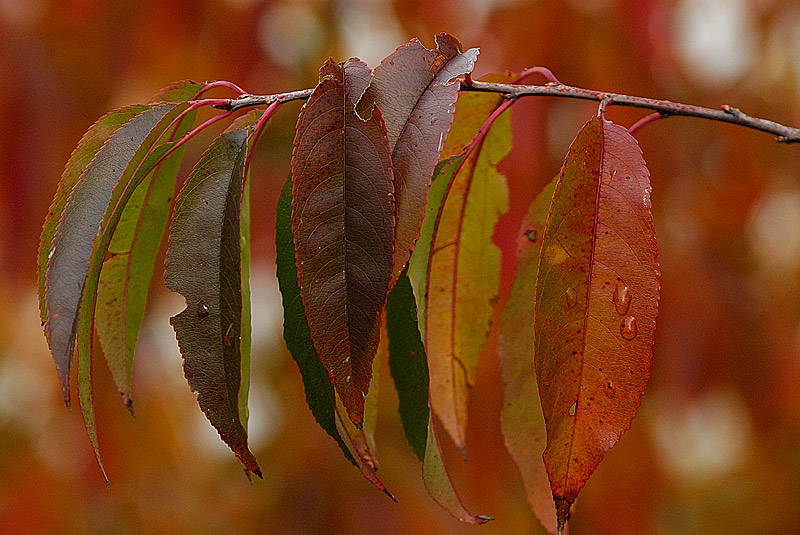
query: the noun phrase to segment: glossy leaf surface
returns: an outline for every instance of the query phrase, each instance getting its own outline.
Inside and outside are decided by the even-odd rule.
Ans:
[[[577,494],[604,456],[629,427],[637,411],[649,377],[659,292],[657,250],[651,211],[649,174],[636,141],[625,129],[596,116],[586,124],[570,147],[555,192],[540,252],[534,324],[536,368],[548,438],[544,458],[558,512],[559,525],[563,525]]]
[[[371,117],[365,120],[355,114],[355,105],[368,86],[371,74],[369,68],[354,58],[341,66],[329,60],[320,71],[320,82],[300,113],[292,158],[293,192],[292,232],[294,237],[299,285],[314,344],[352,421],[358,425],[363,418],[364,402],[369,386],[373,359],[377,350],[381,313],[388,293],[392,262],[393,216],[391,158],[384,123],[377,108],[373,108]]]
[[[399,47],[376,67],[372,81],[364,101],[369,104],[373,99],[380,109],[386,124],[392,157],[396,206],[395,250],[392,276],[395,281],[408,260],[417,238],[424,213],[432,174],[451,126],[459,88],[457,77],[472,71],[479,50],[475,48],[462,52],[460,43],[450,35],[442,33],[436,36],[437,50],[427,49],[416,39]]]
[[[221,437],[248,471],[261,475],[257,462],[247,446],[247,435],[240,420],[238,402],[240,383],[240,342],[242,303],[241,282],[240,217],[243,174],[247,148],[247,130],[235,130],[221,135],[202,156],[178,197],[171,229],[165,275],[167,287],[185,296],[187,308],[171,319],[184,360],[184,371],[192,390],[197,393],[199,405]]]

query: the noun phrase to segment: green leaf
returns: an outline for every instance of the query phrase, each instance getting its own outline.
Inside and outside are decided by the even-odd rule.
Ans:
[[[136,343],[144,312],[159,245],[165,233],[170,206],[185,147],[180,147],[162,163],[149,179],[139,184],[125,205],[108,248],[107,258],[103,264],[99,282],[96,314],[97,330],[105,358],[117,386],[128,408],[132,410],[131,389],[131,372]],[[152,100],[177,102],[190,100],[203,85],[192,82],[176,82],[158,93]],[[174,138],[179,139],[191,129],[195,116],[193,112],[184,117]]]
[[[535,308],[534,297],[540,250],[546,222],[558,177],[555,177],[536,197],[522,223],[518,241],[516,278],[501,321],[498,344],[498,354],[504,389],[504,402],[502,412],[502,430],[507,448],[520,472],[528,500],[535,515],[549,533],[556,534],[557,526],[550,485],[542,458],[546,442],[546,433],[537,384],[535,380],[533,319]]]
[[[294,237],[299,285],[314,344],[352,421],[359,427],[363,418],[364,401],[369,388],[372,364],[378,345],[381,313],[388,293],[392,265],[393,217],[391,159],[385,127],[379,110],[375,108],[366,120],[355,114],[355,104],[367,87],[371,74],[368,67],[357,59],[352,59],[341,66],[330,60],[320,70],[320,82],[304,106],[298,119],[292,162],[293,192],[292,233]]]
[[[175,108],[175,104],[162,104],[152,108],[145,108],[108,136],[89,164],[84,168],[64,203],[60,218],[51,240],[46,236],[50,231],[62,198],[74,177],[79,161],[86,157],[91,149],[79,147],[79,157],[74,155],[64,176],[51,212],[53,216],[45,223],[40,254],[47,250],[46,275],[44,287],[44,301],[46,312],[45,332],[56,366],[65,402],[69,405],[69,376],[75,342],[78,314],[95,240],[117,184],[131,176],[162,130],[157,128],[168,113]],[[101,132],[120,122],[125,114],[103,121],[103,129],[93,128],[90,146],[96,143]]]
[[[192,390],[197,393],[199,405],[226,444],[232,449],[245,469],[261,477],[260,469],[247,444],[247,435],[239,416],[239,393],[241,378],[240,334],[242,312],[240,226],[243,174],[247,151],[247,130],[234,130],[218,137],[200,159],[178,197],[172,224],[165,273],[167,288],[182,294],[186,298],[187,308],[171,319],[184,360],[184,370]]]
[[[587,122],[570,147],[556,188],[542,243],[535,296],[534,343],[538,383],[547,431],[547,446],[543,455],[557,507],[559,530],[565,523],[571,506],[586,481],[608,451],[631,425],[649,378],[659,293],[657,249],[650,205],[649,173],[635,139],[623,128],[597,117]]]
[[[406,435],[413,450],[423,463],[423,480],[431,496],[454,516],[463,522],[473,524],[482,524],[492,519],[484,516],[475,516],[468,512],[455,489],[446,468],[435,428],[436,423],[430,411],[428,400],[428,371],[424,347],[419,334],[415,302],[410,281],[404,271],[399,278],[387,301],[387,328],[389,336],[390,368],[398,393],[400,413]]]
[[[336,440],[348,460],[356,465],[354,458],[337,430],[335,417],[336,399],[330,376],[321,361],[312,341],[297,281],[297,269],[295,263],[295,248],[291,228],[292,181],[288,180],[284,186],[277,206],[276,229],[276,269],[282,300],[284,315],[284,338],[288,349],[302,376],[308,406],[320,427]]]

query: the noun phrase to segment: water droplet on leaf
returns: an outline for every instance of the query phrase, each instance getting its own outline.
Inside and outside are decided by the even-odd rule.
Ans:
[[[620,285],[616,285],[612,299],[618,313],[623,316],[627,313],[631,303],[632,295],[629,287],[625,285]]]
[[[566,301],[567,309],[571,309],[576,305],[577,301],[577,293],[575,288],[571,288],[566,291]]]
[[[197,309],[197,315],[199,319],[203,319],[209,316],[210,312],[208,308],[204,303],[199,303]]]
[[[633,316],[626,316],[622,321],[620,325],[620,331],[623,338],[627,340],[632,340],[637,336],[638,332],[638,328],[636,320]]]

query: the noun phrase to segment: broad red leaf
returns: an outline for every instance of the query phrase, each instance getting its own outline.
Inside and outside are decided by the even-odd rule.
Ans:
[[[556,189],[542,244],[535,295],[536,307],[534,322],[536,369],[548,436],[544,459],[556,503],[559,526],[563,525],[580,490],[606,453],[629,427],[638,409],[649,377],[659,292],[657,249],[651,212],[649,175],[636,140],[623,128],[596,116],[585,125],[570,147]]]
[[[46,313],[41,314],[46,321],[45,331],[56,366],[65,402],[69,405],[69,376],[75,342],[78,314],[95,239],[112,196],[112,191],[125,174],[132,174],[162,130],[157,127],[165,116],[174,108],[175,104],[162,104],[151,108],[146,108],[110,134],[75,183],[67,200],[63,202],[63,196],[72,181],[80,161],[87,157],[102,134],[119,122],[117,117],[109,117],[98,124],[103,128],[92,128],[90,146],[79,148],[68,165],[43,233],[40,257],[48,250],[44,301]],[[62,206],[60,220],[51,240],[47,240],[54,219]],[[119,115],[127,116],[127,112]]]
[[[457,77],[471,72],[479,52],[476,48],[462,52],[460,43],[450,35],[443,33],[436,35],[437,50],[427,49],[416,39],[399,47],[376,67],[372,81],[364,102],[374,99],[381,111],[386,124],[392,157],[396,206],[395,251],[393,265],[392,282],[396,280],[408,260],[418,235],[423,217],[432,174],[451,126],[459,88]]]
[[[292,158],[293,192],[292,232],[294,236],[299,285],[314,344],[352,421],[359,425],[363,418],[364,400],[369,387],[372,363],[378,344],[381,311],[387,296],[392,263],[393,216],[391,156],[385,128],[379,109],[373,108],[371,117],[365,120],[355,114],[355,105],[369,85],[370,69],[356,58],[340,65],[330,60],[320,70],[320,82],[300,113]]]
[[[261,476],[257,462],[247,446],[247,434],[241,423],[238,405],[240,382],[240,342],[242,303],[241,280],[240,216],[243,174],[247,150],[247,130],[234,130],[221,135],[202,156],[177,199],[166,263],[166,284],[169,289],[180,293],[186,298],[187,308],[171,319],[184,359],[184,370],[190,386],[197,393],[199,406],[247,470]]]
[[[493,242],[494,227],[499,218],[508,208],[508,194],[505,179],[497,170],[497,166],[511,150],[511,133],[508,115],[502,115],[491,127],[486,136],[470,153],[445,161],[439,169],[442,186],[431,186],[429,204],[418,244],[410,263],[409,274],[417,298],[421,332],[428,358],[431,385],[430,392],[432,407],[448,433],[463,453],[466,446],[467,407],[469,386],[474,383],[479,354],[488,336],[493,312],[491,307],[497,300],[501,252]]]
[[[535,515],[549,533],[556,534],[557,526],[552,494],[548,477],[542,458],[546,442],[546,431],[537,384],[535,380],[534,349],[534,335],[531,322],[535,309],[535,302],[531,297],[535,291],[540,249],[549,210],[558,175],[536,197],[522,223],[518,241],[516,279],[501,322],[498,344],[498,354],[504,389],[504,401],[502,413],[502,429],[506,446],[520,471],[528,500]]]

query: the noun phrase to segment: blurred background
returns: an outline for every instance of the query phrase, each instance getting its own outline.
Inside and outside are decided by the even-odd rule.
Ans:
[[[96,363],[94,385],[100,443],[111,482],[110,491],[98,470],[78,412],[65,410],[36,309],[35,264],[39,232],[65,162],[85,130],[106,110],[145,100],[174,79],[231,80],[254,94],[313,87],[324,59],[358,56],[372,65],[414,36],[432,48],[434,33],[445,31],[482,50],[475,75],[545,64],[566,84],[716,107],[726,103],[753,114],[800,127],[800,7],[795,0],[266,0],[107,0],[0,0],[0,533],[31,534],[397,533],[539,533],[515,468],[504,448],[499,423],[502,393],[493,340],[485,350],[472,396],[466,465],[450,444],[445,444],[453,475],[471,512],[497,518],[481,528],[461,525],[431,500],[422,486],[420,465],[405,442],[388,373],[383,373],[377,443],[381,479],[400,501],[396,505],[367,483],[314,421],[306,407],[300,377],[282,342],[281,311],[274,274],[274,206],[288,171],[298,102],[281,108],[258,148],[252,181],[254,214],[254,342],[250,441],[266,478],[249,485],[236,461],[201,414],[184,379],[169,316],[181,311],[184,302],[155,281],[134,367],[134,419],[127,413],[101,359]],[[691,118],[671,118],[648,126],[637,134],[652,174],[653,202],[663,278],[652,379],[633,427],[607,456],[581,494],[571,521],[572,534],[788,534],[800,531],[800,147],[779,145],[767,134]],[[572,138],[596,109],[596,103],[529,97],[513,108],[514,152],[503,165],[511,190],[511,211],[497,228],[496,241],[504,250],[503,297],[510,289],[518,224],[533,196],[559,169]],[[606,117],[628,127],[646,111],[611,107]],[[203,148],[203,139],[189,146],[188,167]]]

